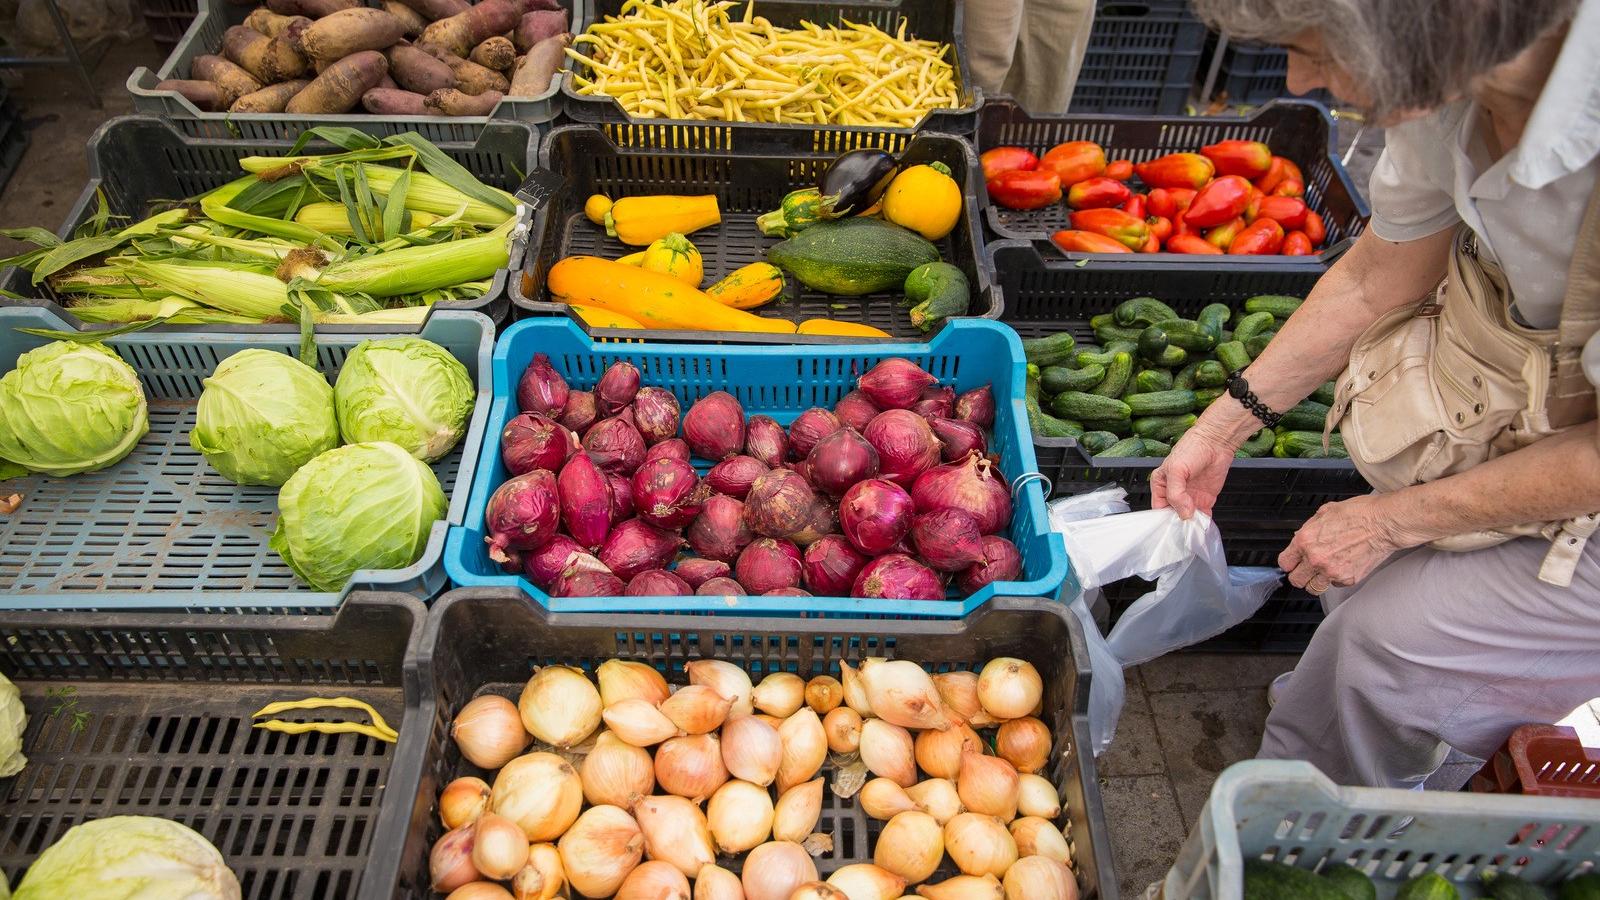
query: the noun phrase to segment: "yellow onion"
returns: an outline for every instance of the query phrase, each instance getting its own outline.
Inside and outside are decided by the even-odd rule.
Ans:
[[[630,810],[638,800],[651,794],[654,788],[654,762],[648,751],[625,742],[612,732],[604,731],[597,738],[594,749],[581,761],[579,770],[584,798],[592,805],[611,805]]]
[[[772,834],[774,840],[801,843],[816,830],[822,807],[825,779],[816,778],[810,781],[790,788],[782,793],[775,807]]]
[[[439,795],[439,812],[441,821],[447,830],[457,828],[476,819],[487,809],[491,794],[489,785],[480,778],[465,776],[452,780]]]
[[[658,705],[670,695],[670,689],[665,679],[656,669],[642,662],[613,659],[601,664],[596,671],[603,706],[608,707],[628,699],[641,699],[653,706]]]
[[[1018,811],[1020,815],[1054,819],[1060,815],[1061,808],[1059,796],[1054,785],[1044,777],[1034,774],[1022,774],[1018,780]]]
[[[497,775],[491,794],[491,810],[517,823],[530,842],[552,841],[561,836],[577,817],[583,802],[582,782],[575,769],[562,757],[546,752],[537,752],[514,758]]]
[[[803,700],[821,717],[842,705],[844,697],[843,687],[840,681],[829,675],[818,675],[806,683]]]
[[[1001,883],[994,875],[986,875],[981,876],[959,875],[935,884],[928,884],[918,887],[917,894],[930,900],[1004,900],[1005,894]]]
[[[787,900],[800,885],[817,880],[818,874],[812,858],[799,843],[774,841],[755,847],[744,860],[741,879],[747,900]]]
[[[967,812],[956,816],[945,825],[944,832],[945,849],[959,869],[965,874],[979,876],[986,874],[1001,877],[1018,858],[1016,843],[1001,820],[996,817]]]
[[[1077,900],[1079,893],[1075,877],[1071,870],[1061,862],[1041,856],[1033,856],[1018,860],[1005,874],[1003,882],[1006,900]]]
[[[996,755],[1011,762],[1018,771],[1025,774],[1038,772],[1047,767],[1051,749],[1052,736],[1048,727],[1032,715],[1003,722],[996,733],[995,744]]]
[[[951,725],[943,711],[943,703],[929,674],[915,663],[905,660],[881,660],[868,659],[863,661],[860,671],[868,701],[875,715],[890,723],[911,729],[945,729]]]
[[[888,778],[879,777],[867,781],[858,794],[858,800],[863,811],[870,817],[881,820],[887,820],[899,813],[907,811],[921,811],[922,807],[908,795],[907,791],[894,781]]]
[[[477,881],[462,886],[449,893],[445,900],[514,900],[511,894],[503,887],[492,882],[482,881]]]
[[[943,829],[929,814],[917,811],[908,811],[897,814],[885,825],[875,845],[874,864],[904,878],[910,883],[922,882],[933,875],[944,856]]]
[[[715,734],[703,734],[672,738],[658,747],[655,756],[655,776],[657,784],[668,793],[699,802],[712,795],[729,777],[723,761],[720,743]]]
[[[559,850],[550,842],[530,845],[528,863],[513,877],[511,890],[515,900],[552,900],[566,895],[566,879]]]
[[[864,684],[857,669],[853,667],[847,662],[841,660],[841,681],[844,694],[844,703],[865,719],[873,715]]]
[[[803,708],[784,720],[778,731],[783,743],[783,754],[775,784],[780,794],[792,787],[810,780],[815,776],[825,762],[828,750],[827,739],[819,717],[810,708]]]
[[[823,719],[823,726],[829,749],[836,753],[844,754],[858,752],[863,720],[859,713],[847,706],[838,706],[827,713]]]
[[[471,856],[475,840],[475,821],[442,834],[431,849],[429,864],[431,885],[434,890],[443,893],[450,892],[461,886],[478,880],[480,875],[472,861]]]
[[[738,876],[729,870],[713,865],[708,865],[699,872],[694,880],[693,893],[693,900],[744,900],[743,887]]]
[[[654,705],[642,699],[630,698],[604,707],[602,717],[607,727],[621,740],[636,747],[649,747],[682,733],[678,727]]]
[[[941,778],[931,778],[922,781],[906,790],[907,796],[942,825],[946,824],[957,815],[965,811],[960,799],[954,782]]]
[[[1019,857],[1045,856],[1068,865],[1072,863],[1070,848],[1062,832],[1050,821],[1039,817],[1030,816],[1017,819],[1010,826],[1010,832],[1017,845]]]
[[[874,718],[863,721],[859,752],[861,760],[872,774],[890,779],[906,789],[917,782],[917,776],[912,737],[906,729],[881,719]]]
[[[580,670],[566,666],[549,666],[537,670],[524,687],[518,705],[523,725],[534,737],[557,748],[566,749],[581,743],[600,725],[602,704],[599,692]]]
[[[662,861],[647,861],[634,868],[626,878],[615,896],[616,900],[690,900],[691,891],[688,879],[674,867]]]
[[[577,892],[589,897],[609,897],[615,894],[626,877],[640,862],[643,854],[644,839],[636,821],[625,811],[613,806],[601,805],[588,808],[559,840],[558,847],[563,869],[569,883]]]
[[[728,716],[733,702],[710,685],[690,685],[679,689],[659,707],[661,713],[683,732],[690,735],[710,733],[721,726]]]
[[[754,711],[752,700],[753,686],[748,674],[742,667],[725,661],[712,659],[697,659],[686,664],[685,669],[691,685],[703,685],[711,688],[719,695],[732,701],[727,715],[739,716],[749,715]]]
[[[961,770],[957,781],[958,795],[969,812],[998,817],[1006,823],[1016,817],[1019,789],[1019,777],[1014,767],[1006,760],[969,751],[963,754]]]
[[[730,780],[719,788],[711,797],[707,806],[706,817],[712,838],[719,852],[730,855],[741,853],[766,842],[771,835],[775,812],[774,805],[767,789],[742,780]]]
[[[501,696],[486,693],[468,702],[457,715],[451,726],[451,736],[464,757],[473,764],[484,769],[497,769],[516,756],[527,746],[530,736],[524,727],[516,704]]]
[[[783,719],[763,713],[755,713],[752,717],[768,724],[776,730],[782,726]]]
[[[902,897],[907,883],[905,879],[876,865],[863,863],[844,866],[834,872],[828,879],[829,884],[842,890],[852,900],[892,900]]]
[[[702,866],[716,861],[707,819],[697,804],[685,798],[670,795],[643,798],[635,806],[633,812],[644,837],[647,858],[669,862],[687,877],[699,871]]]
[[[1026,661],[1009,657],[999,657],[989,661],[980,672],[977,688],[979,701],[984,711],[999,721],[1030,716],[1042,702],[1042,679],[1036,668]]]
[[[926,730],[917,734],[914,747],[916,764],[926,773],[935,778],[955,779],[959,775],[962,753],[967,752],[983,753],[984,743],[974,730],[964,723],[958,723],[946,730]]]
[[[783,742],[778,730],[762,719],[752,716],[743,716],[726,722],[720,732],[724,765],[733,777],[765,787],[775,779],[783,756]]]
[[[782,718],[786,718],[798,710],[805,701],[806,683],[796,675],[786,672],[774,672],[769,674],[753,689],[752,700],[754,707],[762,712]]]
[[[977,688],[979,677],[977,673],[969,671],[952,671],[931,676],[947,710],[947,715],[958,717],[975,729],[991,727],[997,723],[995,719],[984,711],[979,700]]]
[[[813,881],[801,885],[790,895],[789,900],[851,900],[847,894],[835,887],[820,881]]]
[[[527,862],[530,844],[517,824],[502,816],[492,813],[486,813],[477,820],[475,837],[471,856],[473,864],[482,876],[495,880],[511,879]]]

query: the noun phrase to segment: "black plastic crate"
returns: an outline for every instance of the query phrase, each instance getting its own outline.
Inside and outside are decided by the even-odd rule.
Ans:
[[[443,830],[436,813],[439,790],[456,776],[486,774],[463,761],[448,734],[451,717],[473,696],[489,692],[516,697],[534,665],[569,664],[590,670],[610,657],[637,660],[656,666],[671,682],[684,683],[683,664],[696,658],[717,658],[743,665],[758,679],[769,671],[785,670],[802,677],[838,672],[838,660],[857,662],[865,656],[903,657],[944,671],[973,668],[996,656],[1017,656],[1039,668],[1045,684],[1043,719],[1056,735],[1051,769],[1042,773],[1058,786],[1064,804],[1061,825],[1073,852],[1073,866],[1085,900],[1115,900],[1118,892],[1092,755],[1080,751],[1088,746],[1088,655],[1077,620],[1063,605],[1047,600],[995,599],[964,620],[862,620],[759,617],[709,619],[695,616],[644,615],[619,618],[595,614],[551,614],[515,590],[461,589],[445,595],[432,606],[419,664],[429,691],[422,710],[433,721],[432,733],[406,732],[380,832],[388,837],[399,823],[409,829],[403,839],[386,846],[372,867],[396,872],[393,885],[370,880],[362,888],[366,898],[428,898],[428,852]],[[833,835],[834,851],[814,860],[822,877],[850,863],[869,861],[883,823],[867,818],[854,801],[841,802],[827,789],[819,831]],[[738,860],[720,857],[719,864],[738,871]],[[932,881],[954,873],[948,860]]]
[[[1107,113],[1141,115],[1176,115],[1183,112],[1199,70],[1206,37],[1206,27],[1192,14],[1185,0],[1098,0],[1092,29],[1070,106],[1071,113]]]
[[[90,179],[56,234],[66,240],[98,210],[97,192],[103,192],[112,214],[136,220],[146,215],[153,204],[186,198],[218,187],[244,175],[238,161],[253,156],[286,154],[295,142],[185,137],[170,121],[150,116],[125,116],[109,120],[96,131],[87,144]],[[473,143],[437,143],[437,147],[489,186],[515,192],[536,163],[536,129],[523,123],[494,120],[487,124]],[[29,273],[12,267],[0,272],[0,289],[28,299],[29,304],[46,306],[82,330],[104,327],[80,322],[47,283],[34,286]],[[510,310],[507,282],[521,249],[513,246],[510,266],[497,272],[488,291],[475,300],[436,303],[436,309],[464,309],[483,313],[499,324]],[[318,330],[391,333],[409,330],[400,326],[318,326]],[[336,146],[314,141],[303,150],[307,154],[341,152]],[[195,332],[237,330],[238,326],[176,325]],[[251,326],[295,330],[299,326]]]
[[[0,866],[14,886],[28,865],[75,824],[115,815],[147,815],[170,819],[197,830],[218,848],[251,900],[353,898],[376,849],[402,841],[403,828],[387,836],[377,828],[397,747],[360,735],[286,734],[251,728],[251,713],[272,701],[345,695],[370,703],[404,736],[427,733],[418,710],[420,684],[405,666],[422,638],[426,612],[420,603],[402,595],[357,593],[336,617],[10,612],[0,626],[0,671],[18,684],[29,719],[21,747],[29,762],[19,774],[0,780]],[[356,710],[291,711],[278,717],[297,721],[366,719]],[[82,729],[73,729],[76,713],[87,713]]]
[[[641,249],[624,244],[587,219],[582,208],[588,195],[716,194],[723,221],[688,236],[702,254],[707,286],[742,266],[766,259],[766,251],[781,240],[760,234],[756,217],[777,208],[787,192],[814,184],[820,172],[838,152],[814,147],[806,131],[748,131],[740,148],[720,150],[645,149],[620,146],[594,125],[572,125],[555,129],[545,138],[539,165],[564,181],[535,215],[525,258],[511,285],[511,301],[525,314],[570,315],[567,306],[551,301],[544,287],[546,272],[560,259],[573,255],[593,255],[614,259]],[[972,290],[971,316],[999,318],[984,261],[978,194],[982,189],[981,171],[969,141],[954,136],[924,132],[909,139],[900,157],[908,164],[943,161],[964,192],[964,211],[953,233],[936,243],[943,259],[963,269]],[[811,290],[789,276],[783,297],[754,311],[758,315],[788,319],[831,318],[873,325],[900,340],[924,340],[924,334],[911,323],[898,291],[854,297],[837,296]],[[596,338],[749,343],[860,343],[874,339],[806,335],[623,329],[588,329]]]
[[[1195,152],[1205,145],[1227,139],[1256,140],[1266,142],[1275,153],[1296,162],[1305,176],[1306,202],[1324,218],[1327,233],[1322,252],[1309,257],[1166,254],[1064,254],[1049,245],[1052,255],[1091,260],[1090,267],[1139,268],[1151,265],[1192,270],[1235,268],[1254,272],[1284,269],[1320,272],[1363,231],[1371,210],[1336,155],[1336,128],[1325,107],[1309,101],[1278,100],[1246,117],[1139,117],[1100,115],[1033,116],[1008,99],[990,100],[982,111],[977,141],[979,153],[998,146],[1020,146],[1040,155],[1059,143],[1076,140],[1092,140],[1104,147],[1108,158],[1141,162],[1174,152]],[[1053,232],[1070,227],[1064,201],[1039,210],[1011,210],[986,202],[986,226],[998,237],[1046,242]]]
[[[1231,41],[1224,49],[1216,84],[1216,91],[1226,92],[1227,103],[1238,105],[1258,105],[1291,95],[1286,84],[1288,69],[1287,51],[1280,47],[1250,43],[1235,43]],[[1334,102],[1332,95],[1325,90],[1320,89],[1304,96],[1308,99],[1327,104]]]
[[[198,0],[141,0],[141,11],[151,38],[160,49],[170,52],[181,40],[198,12]]]

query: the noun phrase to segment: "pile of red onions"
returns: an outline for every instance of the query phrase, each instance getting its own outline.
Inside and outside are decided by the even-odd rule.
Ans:
[[[907,359],[891,358],[876,364],[833,408],[802,411],[787,428],[767,415],[747,416],[737,397],[716,391],[683,409],[671,391],[646,385],[634,364],[614,362],[590,391],[572,389],[546,356],[538,353],[523,375],[515,393],[520,410],[501,434],[501,454],[509,478],[491,496],[485,518],[490,557],[508,571],[518,572],[554,596],[807,595],[939,600],[1021,576],[1021,553],[1004,535],[1013,510],[1008,483],[988,454],[988,432],[995,420],[995,398],[987,385],[959,394]]]

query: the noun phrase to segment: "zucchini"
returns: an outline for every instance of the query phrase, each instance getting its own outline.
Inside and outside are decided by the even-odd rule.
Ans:
[[[1132,410],[1129,405],[1115,398],[1084,392],[1067,392],[1056,396],[1051,400],[1051,409],[1057,414],[1070,419],[1100,421],[1116,421],[1129,418]]]
[[[1144,455],[1144,442],[1142,438],[1136,437],[1131,437],[1119,441],[1113,445],[1101,451],[1094,454],[1095,458],[1130,458]]]
[[[1174,389],[1165,391],[1129,395],[1125,402],[1131,415],[1140,416],[1153,416],[1176,415],[1192,412],[1196,406],[1196,395],[1194,391]]]
[[[1193,426],[1197,420],[1194,414],[1145,416],[1132,419],[1132,426],[1135,435],[1161,441],[1172,442]]]
[[[1133,386],[1134,392],[1143,393],[1168,390],[1174,387],[1174,379],[1170,372],[1162,369],[1146,369],[1137,373],[1134,378]]]
[[[1141,357],[1153,363],[1159,364],[1170,342],[1163,324],[1150,325],[1142,330],[1138,338],[1138,351]]]
[[[1287,319],[1298,309],[1303,302],[1301,298],[1279,295],[1259,295],[1247,299],[1244,304],[1244,308],[1247,313],[1268,312],[1278,319]]]
[[[1590,872],[1565,881],[1559,888],[1559,900],[1600,900],[1600,873]]]
[[[1171,387],[1182,389],[1193,389],[1195,385],[1195,378],[1200,362],[1191,362],[1184,366],[1175,376]]]
[[[1336,397],[1336,383],[1333,381],[1328,381],[1317,388],[1312,394],[1310,399],[1330,407],[1333,405]]]
[[[1227,372],[1236,372],[1246,369],[1253,358],[1242,342],[1235,340],[1218,345],[1215,351],[1216,359],[1223,365]]]
[[[1497,872],[1486,872],[1481,876],[1485,886],[1487,896],[1493,900],[1549,900],[1549,894],[1541,888],[1513,875]]]
[[[1052,395],[1073,391],[1085,391],[1101,383],[1105,376],[1105,368],[1097,364],[1091,364],[1078,369],[1071,369],[1060,366],[1053,366],[1043,369],[1040,380],[1041,388],[1044,393]]]
[[[1086,432],[1077,439],[1079,443],[1088,454],[1095,455],[1115,445],[1120,439],[1116,434],[1106,431],[1097,430]]]
[[[1094,329],[1095,338],[1105,344],[1109,344],[1116,341],[1138,341],[1142,328],[1129,328],[1113,325],[1104,325]]]
[[[1299,458],[1310,451],[1323,451],[1323,436],[1321,432],[1301,431],[1290,431],[1277,435],[1272,454],[1279,458]],[[1341,453],[1347,453],[1342,437],[1334,433],[1329,440],[1329,452],[1336,448]]]
[[[1376,886],[1367,875],[1350,865],[1331,864],[1320,874],[1323,879],[1333,885],[1343,896],[1346,900],[1377,900]]]
[[[1259,312],[1248,314],[1240,320],[1233,333],[1233,339],[1243,343],[1261,332],[1271,329],[1275,323],[1275,317],[1270,312]]]
[[[1143,455],[1154,457],[1165,457],[1171,452],[1171,445],[1168,443],[1146,438],[1142,439],[1143,447]]]
[[[971,294],[968,280],[962,270],[946,262],[938,261],[923,264],[910,272],[903,284],[911,322],[923,332],[929,331],[941,324],[946,318],[966,315],[969,310]]]
[[[1200,327],[1215,335],[1219,340],[1233,312],[1227,305],[1219,303],[1206,305],[1195,318]]]
[[[1327,900],[1343,900],[1344,896],[1336,886],[1308,870],[1279,863],[1249,859],[1244,862],[1243,873],[1243,900]]]
[[[1245,345],[1246,350],[1252,360],[1260,356],[1268,344],[1277,333],[1273,331],[1271,332],[1266,332],[1253,336]]]
[[[1025,409],[1029,417],[1030,429],[1035,437],[1047,437],[1051,438],[1076,437],[1084,432],[1082,425],[1072,421],[1058,419],[1046,413],[1040,408],[1038,400],[1040,388],[1039,379],[1034,366],[1030,365],[1025,384]]]
[[[1240,451],[1248,457],[1255,458],[1270,456],[1275,446],[1276,434],[1270,429],[1263,428],[1257,432],[1240,447]]]
[[[1280,420],[1279,425],[1289,431],[1312,431],[1320,433],[1325,426],[1330,410],[1329,406],[1310,400],[1305,400],[1284,413]]]
[[[820,222],[769,249],[767,253],[769,261],[787,270],[808,287],[828,294],[856,296],[903,288],[908,276],[921,265],[940,261],[939,252],[934,245],[911,231],[875,218],[854,217],[835,221]]]
[[[1119,397],[1126,389],[1131,380],[1133,367],[1133,356],[1125,351],[1114,354],[1111,364],[1106,368],[1104,379],[1088,393],[1110,398]]]
[[[1211,351],[1217,345],[1221,330],[1209,330],[1198,321],[1177,319],[1160,323],[1156,326],[1164,331],[1169,345],[1176,346],[1193,353],[1203,353]]]
[[[1152,297],[1135,297],[1122,302],[1114,309],[1113,314],[1116,324],[1126,327],[1151,325],[1164,320],[1178,318],[1178,314],[1168,305]]]
[[[1194,383],[1200,387],[1211,388],[1224,386],[1228,372],[1222,363],[1215,360],[1207,360],[1199,364],[1194,374]]]

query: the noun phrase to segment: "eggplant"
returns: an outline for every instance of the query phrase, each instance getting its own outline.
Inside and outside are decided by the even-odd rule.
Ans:
[[[819,177],[818,184],[821,200],[820,212],[824,218],[839,218],[858,214],[872,207],[887,189],[897,172],[898,164],[892,155],[880,149],[858,149],[839,155]]]

